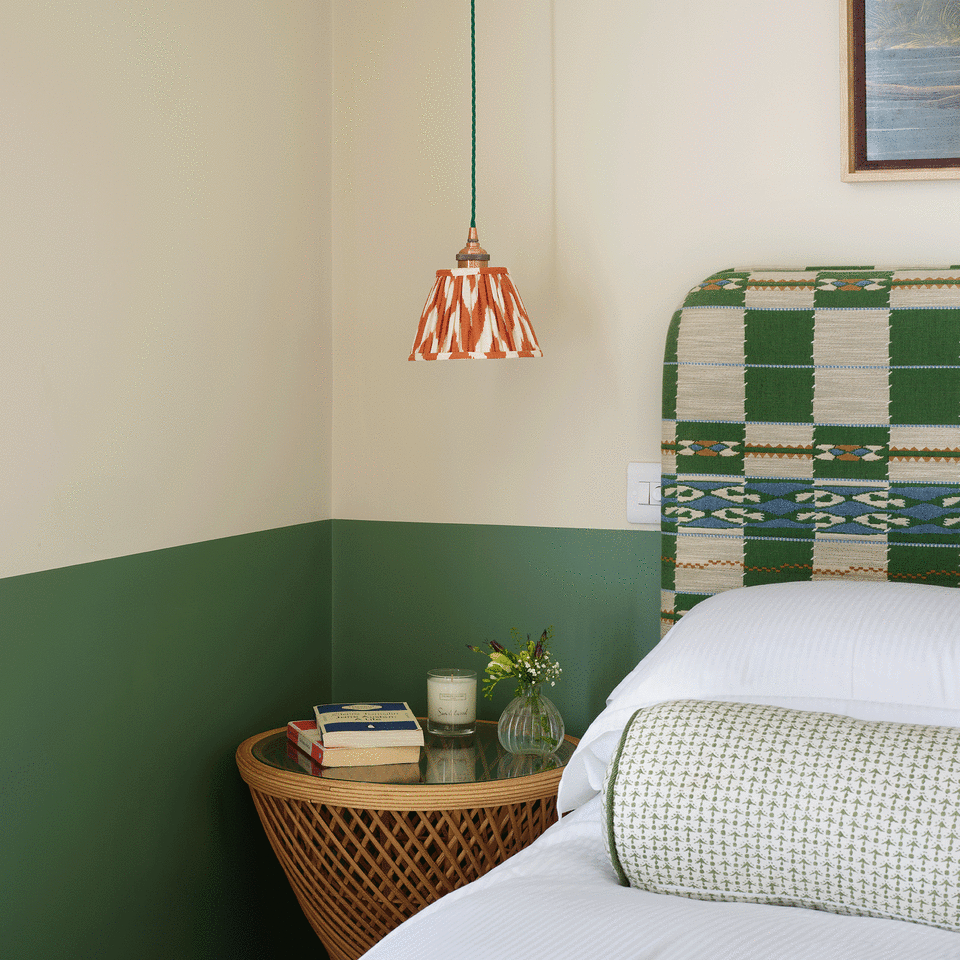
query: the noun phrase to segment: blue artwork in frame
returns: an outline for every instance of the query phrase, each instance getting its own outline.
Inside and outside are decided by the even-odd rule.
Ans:
[[[847,89],[846,106],[847,131],[843,175],[844,180],[925,179],[960,179],[960,0],[842,0]]]

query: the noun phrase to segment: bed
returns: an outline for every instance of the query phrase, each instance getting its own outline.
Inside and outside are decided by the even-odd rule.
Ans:
[[[365,955],[370,960],[604,957],[608,960],[936,960],[960,957],[960,590],[960,267],[912,270],[845,267],[796,270],[724,270],[695,285],[670,323],[664,361],[661,642],[612,691],[564,771],[557,803],[563,817],[526,850],[405,922]]]

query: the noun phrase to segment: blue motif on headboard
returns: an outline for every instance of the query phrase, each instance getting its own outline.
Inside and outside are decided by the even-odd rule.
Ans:
[[[662,489],[662,623],[664,630],[701,599],[728,588],[788,580],[842,577],[960,585],[960,267],[906,270],[851,267],[759,271],[725,270],[694,286],[671,321],[665,352],[663,395]]]

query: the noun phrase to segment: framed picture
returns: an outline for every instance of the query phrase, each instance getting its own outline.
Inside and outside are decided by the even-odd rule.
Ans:
[[[844,139],[842,180],[890,180],[960,179],[960,0],[841,0],[842,61],[846,85],[844,104],[846,135]]]

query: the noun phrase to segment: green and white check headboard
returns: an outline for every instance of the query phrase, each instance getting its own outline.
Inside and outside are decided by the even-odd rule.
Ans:
[[[725,270],[694,286],[671,321],[665,352],[663,395],[662,494],[662,623],[665,630],[701,599],[728,588],[781,581],[844,577],[960,586],[960,266],[914,270],[847,267],[765,271]]]

